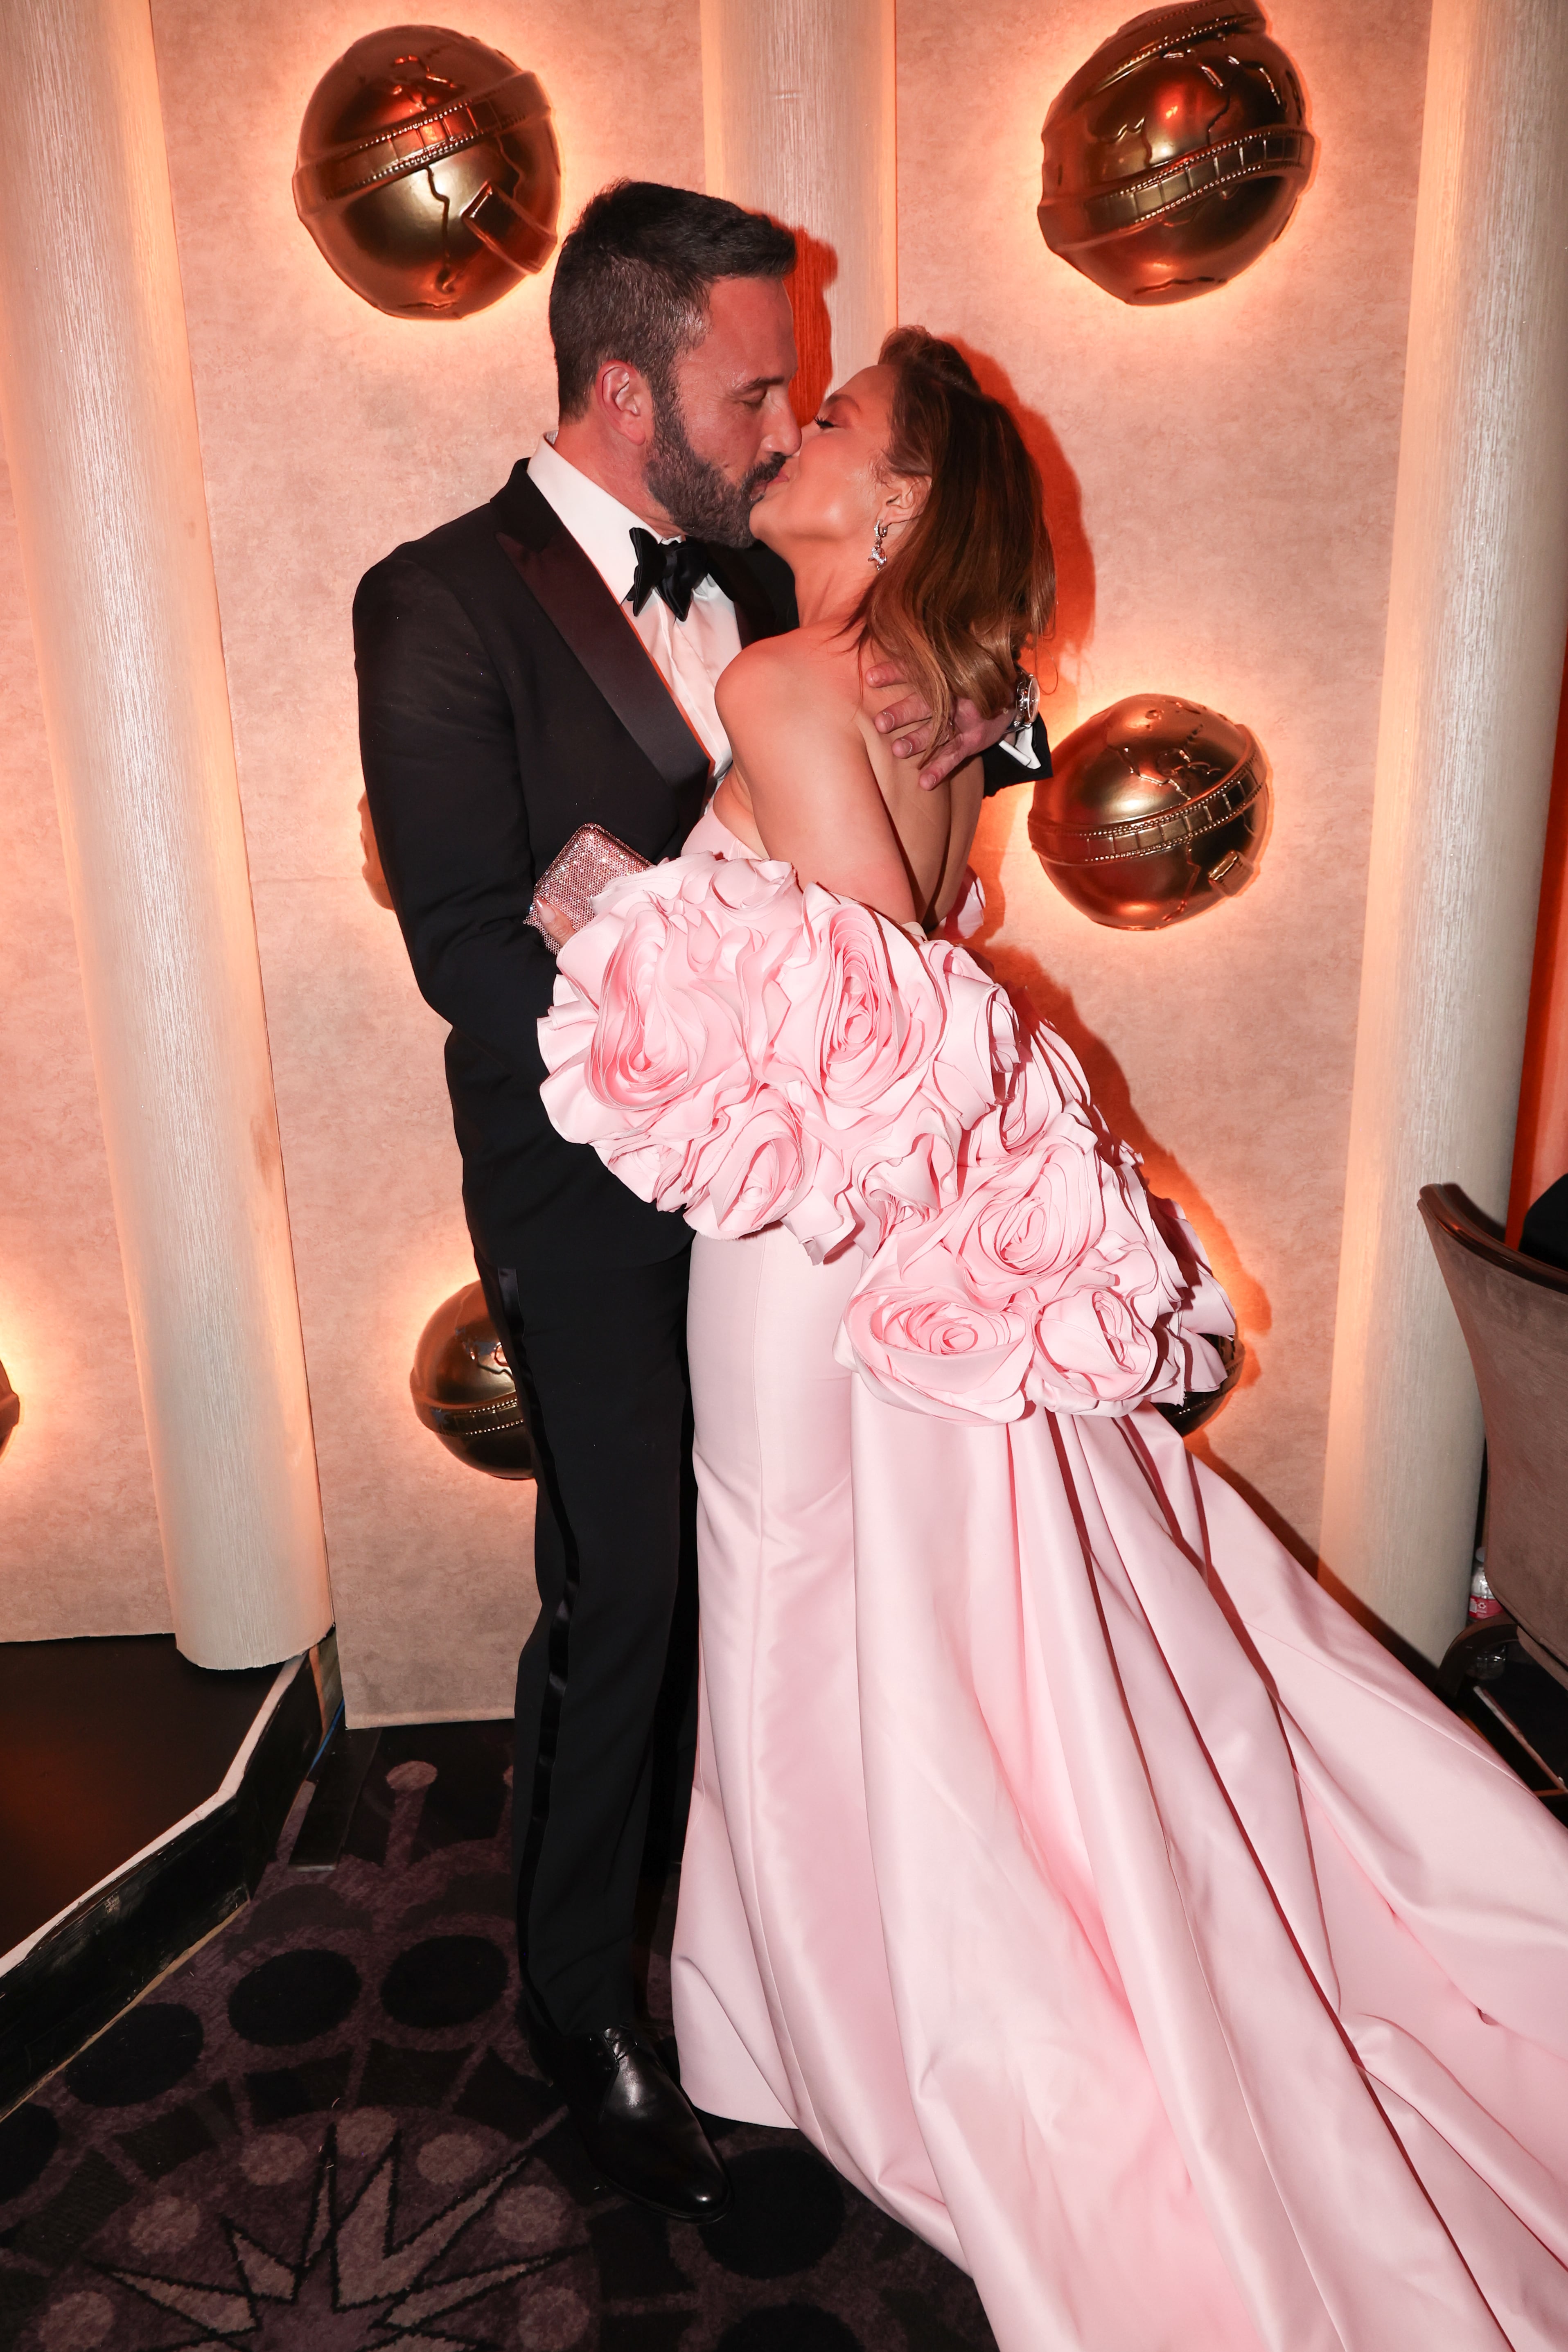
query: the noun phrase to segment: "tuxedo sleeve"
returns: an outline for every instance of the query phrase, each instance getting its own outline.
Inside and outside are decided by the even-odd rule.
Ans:
[[[1033,721],[1032,740],[1036,766],[1026,765],[1003,741],[982,754],[984,796],[989,797],[1014,785],[1037,782],[1052,774],[1051,756],[1044,721],[1037,717]]]
[[[533,1085],[544,1076],[535,1025],[552,1000],[554,957],[526,921],[534,887],[516,716],[479,633],[453,591],[416,561],[396,554],[374,568],[360,584],[353,614],[362,763],[377,846],[419,989],[437,1013]]]

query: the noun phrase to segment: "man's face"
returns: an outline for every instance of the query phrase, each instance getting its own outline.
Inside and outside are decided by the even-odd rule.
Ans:
[[[709,331],[674,368],[674,398],[658,401],[645,474],[648,489],[682,531],[725,545],[750,545],[752,506],[802,439],[787,394],[797,363],[790,304],[777,280],[741,278],[718,280],[710,291]]]

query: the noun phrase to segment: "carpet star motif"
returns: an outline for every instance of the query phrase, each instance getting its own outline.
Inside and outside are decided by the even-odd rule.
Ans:
[[[399,2243],[396,2235],[402,2133],[396,2131],[354,2196],[344,2199],[333,2125],[313,2177],[297,2260],[278,2254],[233,2221],[223,2221],[233,2268],[233,2282],[220,2285],[114,2267],[106,2273],[128,2289],[202,2331],[182,2344],[242,2343],[253,2352],[388,2352],[405,2344],[431,2352],[474,2352],[483,2340],[433,2332],[431,2325],[509,2283],[555,2264],[562,2255],[553,2252],[434,2280],[429,2272],[528,2163],[528,2150],[521,2150]]]

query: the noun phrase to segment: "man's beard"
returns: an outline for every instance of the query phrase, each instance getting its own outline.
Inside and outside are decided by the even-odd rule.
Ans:
[[[778,452],[752,467],[739,484],[731,481],[719,467],[699,456],[689,440],[676,394],[656,396],[654,438],[645,472],[646,486],[676,526],[686,535],[723,546],[744,549],[753,543],[751,523],[752,507],[763,488],[777,475],[786,459]]]

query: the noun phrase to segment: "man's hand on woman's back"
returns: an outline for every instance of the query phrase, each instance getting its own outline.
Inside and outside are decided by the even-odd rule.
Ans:
[[[912,695],[878,713],[874,723],[879,734],[899,736],[889,748],[896,758],[923,761],[917,781],[922,789],[932,790],[966,762],[998,743],[1016,723],[1010,708],[992,719],[985,718],[973,702],[964,698],[955,704],[952,728],[940,745],[933,744],[934,724],[930,710],[919,697]],[[905,683],[897,665],[883,663],[868,669],[864,681],[869,688],[887,688]]]

